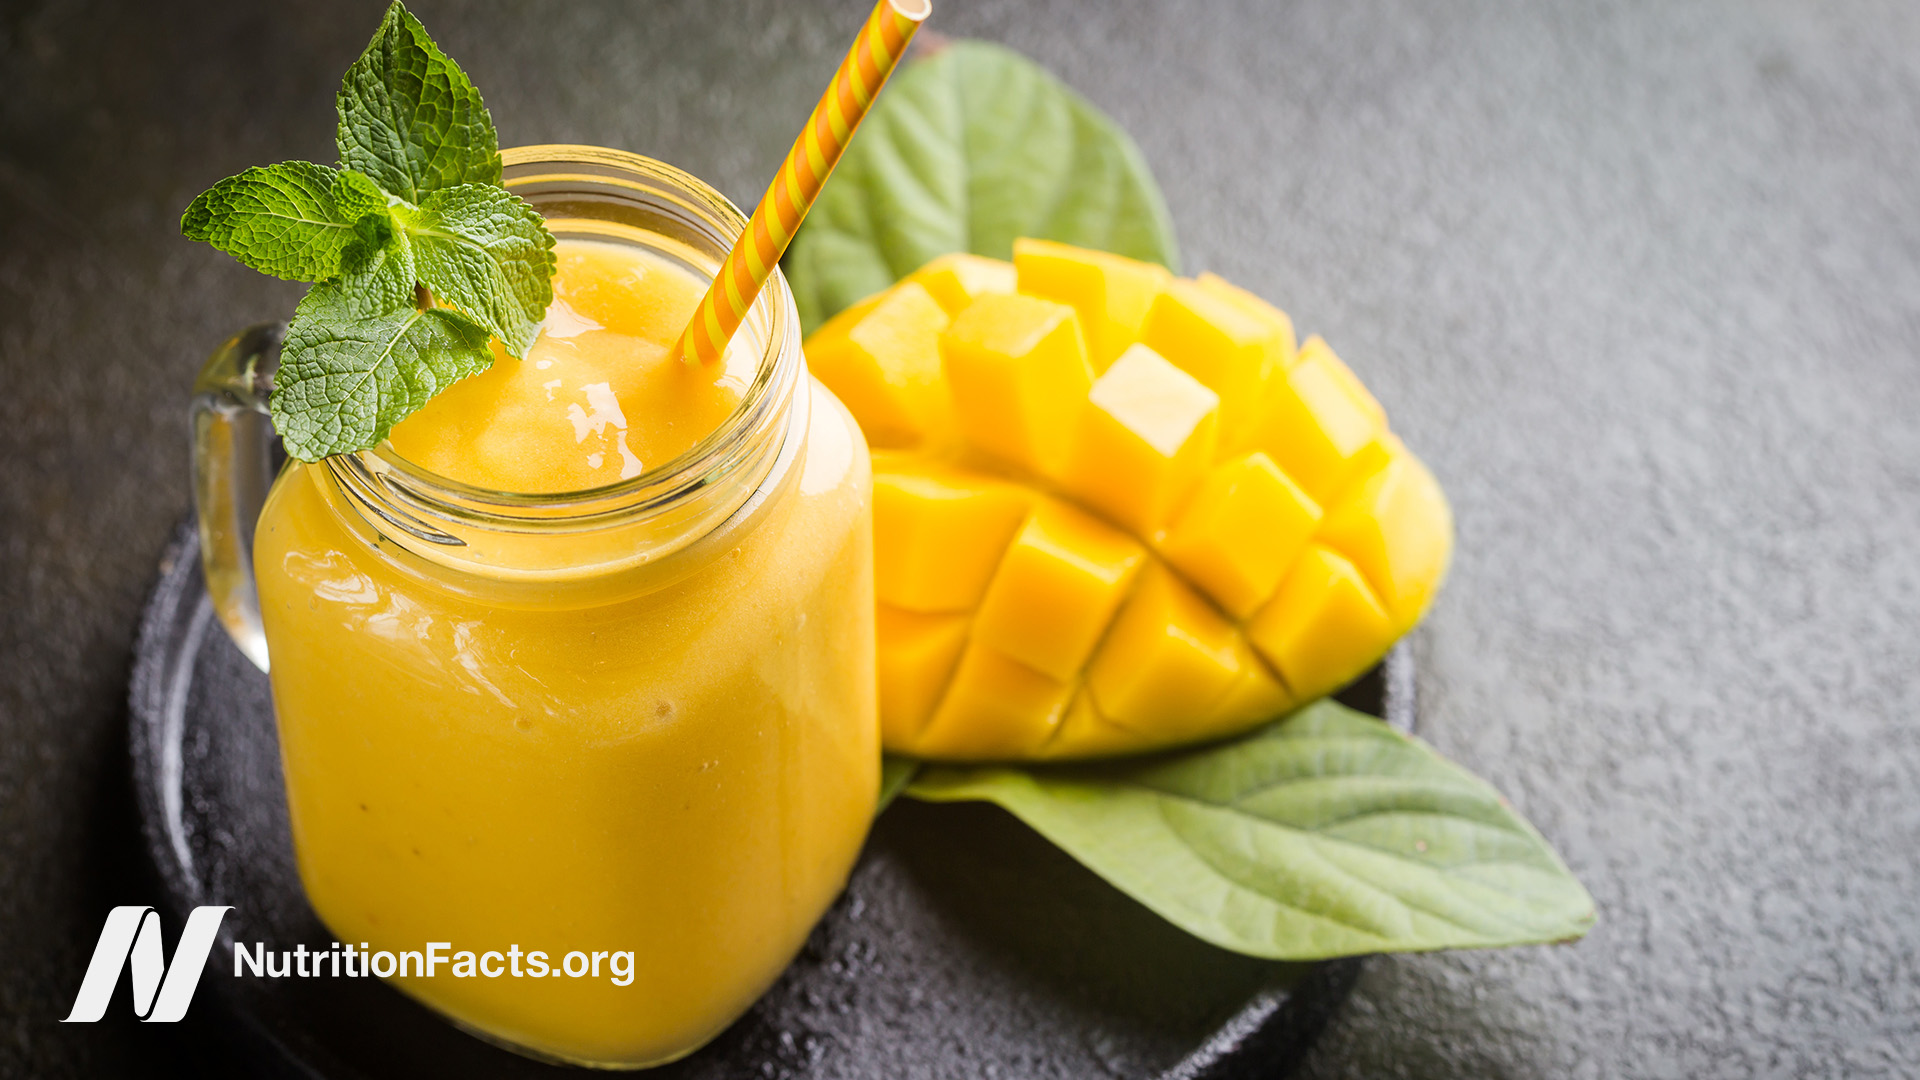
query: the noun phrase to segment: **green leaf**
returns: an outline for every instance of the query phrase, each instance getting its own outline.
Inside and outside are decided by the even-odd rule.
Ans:
[[[367,50],[348,69],[337,97],[339,120],[337,141],[343,165],[364,172],[386,191],[417,205],[433,190],[470,183],[500,184],[502,174],[497,135],[479,93],[463,71],[437,47],[418,21],[397,2],[390,6]]]
[[[366,215],[356,224],[354,240],[343,253],[341,286],[332,303],[349,318],[365,318],[416,306],[416,283],[418,279],[411,242],[389,211]]]
[[[451,303],[502,341],[511,355],[524,356],[552,299],[551,276],[554,270],[553,239],[537,209],[501,187],[488,184],[468,184],[432,192],[416,211],[400,207],[396,214],[411,245],[417,276],[436,296]]]
[[[258,271],[288,280],[319,281],[340,274],[343,252],[354,239],[353,225],[369,211],[384,211],[386,199],[367,179],[304,161],[291,161],[263,167],[253,167],[219,182],[193,200],[182,217],[181,227],[186,238],[207,242]]]
[[[453,310],[411,308],[361,318],[340,282],[317,284],[297,308],[285,342],[270,405],[274,424],[292,457],[311,462],[332,454],[370,448],[386,437],[391,427],[448,385],[486,369],[493,362],[487,331]]]
[[[888,754],[882,756],[882,765],[879,795],[875,811],[876,815],[887,807],[897,796],[903,792],[921,768],[921,763],[915,759]]]
[[[1238,740],[1173,754],[1100,765],[1028,769],[927,767],[908,789],[909,796],[933,801],[988,800],[1006,808],[1105,879],[1175,924],[1222,948],[1271,959],[1306,960],[1357,954],[1551,942],[1578,938],[1594,924],[1593,901],[1545,841],[1490,786],[1376,719],[1325,700]]]
[[[961,250],[1006,259],[1017,237],[1046,238],[1178,267],[1172,225],[1161,195],[1135,144],[1117,125],[1043,69],[1008,49],[979,42],[959,42],[931,58],[913,63],[898,74],[864,121],[787,253],[785,269],[808,333],[842,308],[881,289],[939,255]]]

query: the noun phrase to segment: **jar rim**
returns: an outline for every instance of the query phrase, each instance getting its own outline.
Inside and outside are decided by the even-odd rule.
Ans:
[[[760,327],[760,355],[752,380],[736,406],[714,430],[682,453],[633,477],[593,488],[542,493],[500,491],[447,477],[406,459],[386,439],[372,449],[325,459],[335,478],[361,505],[420,540],[459,547],[463,542],[406,509],[484,527],[584,528],[669,506],[713,483],[755,457],[755,435],[785,427],[773,423],[798,381],[798,347],[788,348],[787,337],[798,333],[797,311],[790,291],[777,266],[742,322],[739,338]],[[714,260],[714,271],[747,224],[746,214],[710,185],[676,166],[627,151],[576,144],[540,144],[503,149],[503,183],[510,189],[534,189],[549,202],[556,193],[616,195],[662,203],[684,225],[705,235],[722,254]]]

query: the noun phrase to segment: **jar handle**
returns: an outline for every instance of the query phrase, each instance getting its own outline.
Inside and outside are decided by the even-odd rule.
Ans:
[[[215,614],[242,653],[264,672],[270,666],[251,559],[255,528],[269,489],[285,456],[270,420],[268,404],[286,324],[261,324],[249,328],[224,343],[209,359],[195,381],[191,412],[195,504],[204,574]]]

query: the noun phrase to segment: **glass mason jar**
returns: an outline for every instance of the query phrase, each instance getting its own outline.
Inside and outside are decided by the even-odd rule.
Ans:
[[[539,495],[479,490],[424,471],[385,446],[312,464],[289,463],[266,490],[264,384],[273,344],[258,332],[234,340],[203,372],[195,409],[196,480],[207,574],[216,610],[245,652],[270,670],[298,868],[313,909],[345,945],[441,957],[430,977],[405,968],[391,983],[478,1034],[533,1055],[614,1068],[653,1065],[691,1052],[732,1022],[774,981],[846,880],[874,810],[878,779],[869,463],[860,432],[842,406],[806,374],[792,294],[776,273],[733,342],[759,356],[756,377],[731,418],[690,451],[631,480],[590,491]],[[710,279],[746,220],[717,192],[679,169],[598,147],[540,146],[505,151],[505,184],[542,211],[556,236],[636,245]],[[451,962],[464,952],[480,958],[464,975]]]

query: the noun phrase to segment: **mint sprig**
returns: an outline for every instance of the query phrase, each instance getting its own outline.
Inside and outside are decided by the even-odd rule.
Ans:
[[[304,461],[374,447],[399,422],[452,383],[487,369],[495,358],[488,340],[496,337],[513,357],[524,356],[552,299],[553,238],[536,209],[504,188],[497,135],[480,95],[463,71],[436,46],[419,22],[395,1],[365,52],[348,69],[337,97],[339,169],[298,161],[251,168],[196,197],[182,218],[183,234],[224,250],[251,268],[282,278],[318,283],[294,311],[269,408],[289,453]]]

